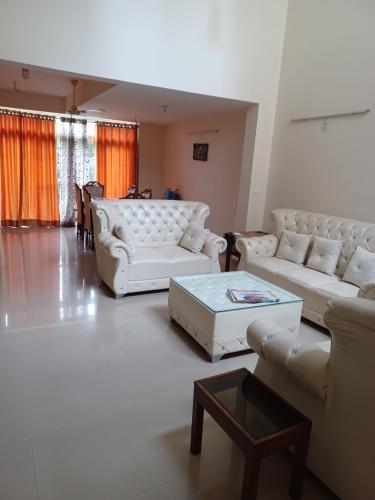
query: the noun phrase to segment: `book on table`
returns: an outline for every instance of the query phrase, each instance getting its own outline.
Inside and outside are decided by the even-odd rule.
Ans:
[[[249,303],[253,304],[258,303],[274,303],[279,302],[280,299],[274,294],[270,291],[266,291],[252,290],[251,289],[245,290],[228,288],[227,291],[229,296],[233,302],[240,303]]]

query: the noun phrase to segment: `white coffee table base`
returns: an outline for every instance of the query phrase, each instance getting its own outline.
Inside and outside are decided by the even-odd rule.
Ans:
[[[281,326],[285,326],[297,332],[300,324],[303,302],[294,302],[282,304],[268,305],[261,307],[220,312],[213,312],[183,288],[171,280],[169,292],[169,314],[171,319],[175,321],[183,328],[205,349],[213,363],[218,361],[226,354],[250,349],[246,339],[246,331],[251,322],[259,318],[265,318],[275,321]]]

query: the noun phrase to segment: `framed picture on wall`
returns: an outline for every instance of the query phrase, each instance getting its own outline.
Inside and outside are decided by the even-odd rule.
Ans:
[[[193,146],[193,160],[202,161],[207,161],[208,157],[208,150],[209,144],[207,143],[194,143]]]

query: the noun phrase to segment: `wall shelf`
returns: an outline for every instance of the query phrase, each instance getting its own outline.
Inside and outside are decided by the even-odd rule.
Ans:
[[[298,118],[294,118],[289,121],[293,122],[298,122],[316,120],[324,120],[332,118],[345,117],[353,116],[362,115],[368,114],[371,110],[369,107],[368,109],[356,111],[340,113],[333,114],[327,115],[323,115],[306,117]]]

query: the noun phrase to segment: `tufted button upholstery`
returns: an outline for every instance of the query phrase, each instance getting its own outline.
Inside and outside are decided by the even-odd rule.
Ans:
[[[278,326],[274,321],[265,319],[257,319],[251,323],[247,330],[247,341],[250,347],[264,359],[273,363],[278,367],[289,373],[292,377],[296,381],[307,388],[313,394],[322,399],[326,398],[329,376],[329,362],[330,353],[321,349],[317,344],[309,344],[298,337],[291,331],[287,328]]]
[[[375,254],[375,224],[321,214],[290,209],[279,209],[272,212],[272,217],[274,224],[273,234],[255,238],[241,238],[236,241],[237,248],[241,254],[239,269],[244,269],[255,275],[303,298],[303,316],[325,327],[323,315],[327,309],[327,301],[336,297],[356,297],[359,291],[358,287],[342,279],[355,250],[359,247]],[[321,237],[327,239],[343,242],[336,269],[332,268],[332,275],[317,269],[315,270],[303,265],[297,266],[285,260],[278,255],[279,238],[284,230]],[[311,255],[308,250],[305,261],[306,265]]]
[[[117,294],[151,289],[168,288],[169,276],[179,274],[189,274],[213,272],[220,272],[218,254],[226,249],[226,240],[210,232],[202,252],[196,257],[186,250],[181,254],[179,245],[185,230],[192,221],[202,228],[209,213],[209,207],[201,202],[165,200],[117,200],[104,199],[92,201],[96,254],[99,277]],[[132,244],[138,256],[132,263],[128,258],[128,248],[113,233],[113,227],[119,223],[129,233]],[[147,276],[146,269],[152,270]],[[154,250],[152,256],[148,250]],[[144,261],[138,260],[141,255]]]
[[[321,214],[290,209],[278,209],[273,211],[271,215],[274,223],[274,233],[279,239],[283,230],[288,230],[303,234],[310,234],[319,236],[325,238],[344,241],[343,250],[338,263],[337,273],[340,277],[344,274],[346,266],[357,246],[360,246],[371,252],[375,252],[375,224]]]
[[[365,285],[361,291],[367,298],[336,298],[329,302],[324,320],[331,333],[332,343],[330,348],[327,342],[311,343],[270,321],[260,320],[251,323],[248,330],[248,343],[261,355],[253,372],[272,389],[309,418],[312,422],[312,431],[309,449],[308,466],[338,497],[347,500],[364,500],[375,498],[374,467],[374,446],[375,432],[373,426],[375,415],[375,402],[372,396],[375,390],[374,365],[375,333],[375,304],[367,294],[375,289],[375,283]],[[350,441],[350,453],[348,453],[348,441]],[[296,355],[289,354],[297,349]]]
[[[276,253],[277,248],[279,243],[278,239],[275,235],[271,234],[259,237],[249,238],[240,238],[236,240],[236,246],[238,251],[245,257],[241,259],[239,265],[239,269],[243,269],[246,261],[254,257],[273,257]]]
[[[202,203],[165,200],[101,200],[100,207],[106,216],[107,231],[112,231],[115,221],[121,220],[126,225],[132,229],[134,244],[137,247],[152,247],[167,246],[179,244],[181,238],[186,228],[190,222],[194,222],[202,226],[209,213],[208,206]],[[103,227],[99,227],[99,232],[103,231]]]

